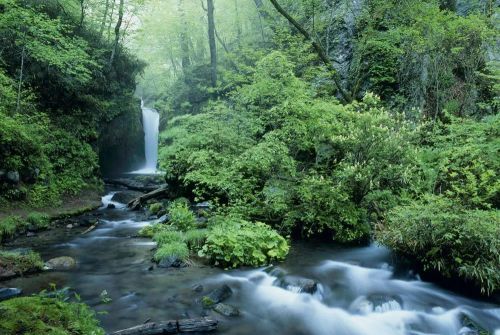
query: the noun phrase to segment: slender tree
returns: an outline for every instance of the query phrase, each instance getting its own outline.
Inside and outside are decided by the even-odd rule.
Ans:
[[[123,19],[124,11],[124,0],[120,0],[118,12],[118,20],[115,27],[115,40],[113,46],[112,52],[110,58],[109,65],[111,66],[114,60],[114,58],[118,49],[120,38],[120,31]]]
[[[217,83],[217,54],[215,34],[214,6],[214,0],[207,0],[208,27],[208,35],[210,52],[211,68],[211,83],[212,87],[215,87]]]
[[[189,44],[188,25],[184,8],[184,0],[178,0],[178,8],[181,24],[181,31],[179,36],[182,55],[181,56],[181,62],[183,71],[185,71],[191,64]]]
[[[337,89],[345,102],[351,102],[352,98],[351,94],[346,91],[342,86],[341,81],[337,72],[332,62],[328,57],[326,53],[320,44],[308,33],[306,29],[299,24],[276,0],[269,0],[278,12],[289,21],[289,23],[295,27],[304,37],[304,38],[310,42],[313,48],[330,73],[333,80]]]
[[[101,23],[100,29],[99,33],[102,38],[104,32],[107,20],[109,8],[110,0],[106,0],[103,16]]]

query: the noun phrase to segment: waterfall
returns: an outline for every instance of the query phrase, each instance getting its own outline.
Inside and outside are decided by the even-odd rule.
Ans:
[[[144,103],[141,99],[141,104],[143,123],[143,127],[145,135],[145,155],[146,161],[144,167],[137,171],[133,173],[153,174],[157,172],[158,150],[159,126],[159,113],[155,110],[144,106]]]

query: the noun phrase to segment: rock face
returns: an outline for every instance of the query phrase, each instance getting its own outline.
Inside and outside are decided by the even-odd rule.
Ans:
[[[6,175],[6,181],[12,184],[18,184],[20,181],[20,176],[19,172],[15,171],[8,171]]]
[[[2,301],[16,297],[22,294],[22,290],[17,288],[0,288],[0,301]]]
[[[61,256],[63,257],[59,257],[51,259],[45,263],[45,265],[49,270],[64,271],[74,269],[77,265],[77,264],[76,260],[71,257],[65,256]]]
[[[113,195],[113,196],[111,200],[117,202],[121,203],[126,204],[142,195],[143,195],[143,193],[136,191],[120,191]]]

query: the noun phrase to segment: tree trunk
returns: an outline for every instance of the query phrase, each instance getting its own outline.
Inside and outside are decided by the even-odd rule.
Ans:
[[[84,20],[85,16],[85,0],[80,0],[80,7],[81,11],[80,16],[80,21],[79,26],[82,27],[83,27]]]
[[[169,194],[169,187],[167,186],[163,186],[153,191],[143,195],[129,202],[127,206],[131,209],[133,210],[137,210],[141,208],[142,204],[147,200],[165,196]]]
[[[207,318],[201,318],[199,319],[189,319],[179,320],[163,321],[156,323],[148,323],[127,329],[115,332],[109,335],[153,335],[168,334],[191,333],[206,333],[215,331],[217,329],[218,321]]]
[[[288,20],[290,24],[294,26],[304,37],[305,39],[309,41],[319,57],[324,64],[327,68],[330,73],[335,85],[338,90],[344,101],[348,103],[352,101],[351,95],[343,88],[338,74],[331,61],[319,43],[313,39],[311,35],[289,14],[284,10],[276,0],[269,0],[280,14]]]
[[[188,69],[191,64],[189,49],[187,25],[183,3],[183,0],[178,0],[178,9],[180,16],[182,26],[180,36],[180,43],[182,55],[181,60],[182,68],[184,72]]]
[[[18,113],[20,109],[21,93],[23,78],[24,66],[25,50],[25,46],[23,46],[21,53],[21,59],[20,74],[18,86],[17,99],[16,110]]]
[[[119,7],[118,16],[118,20],[115,27],[115,39],[110,59],[109,64],[111,66],[113,62],[119,45],[120,35],[120,31],[123,19],[124,9],[124,0],[120,0]]]
[[[208,25],[208,34],[210,51],[211,67],[211,83],[212,87],[216,87],[217,83],[217,53],[215,35],[214,7],[214,0],[207,0]]]
[[[109,1],[111,0],[106,0],[104,12],[103,17],[101,24],[100,31],[99,33],[101,38],[103,36],[106,25],[109,8]]]
[[[116,0],[112,0],[112,5],[109,22],[107,30],[107,40],[109,43],[111,36],[111,28],[113,20],[115,8],[116,6]]]

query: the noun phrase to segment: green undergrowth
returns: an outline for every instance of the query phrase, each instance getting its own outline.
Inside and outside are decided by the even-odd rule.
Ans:
[[[249,222],[241,219],[227,216],[229,217],[215,217],[206,239],[205,243],[199,252],[199,255],[208,259],[217,266],[228,267],[251,266],[256,267],[270,264],[274,261],[279,261],[284,260],[289,251],[289,246],[287,240],[281,236],[269,226],[263,223],[257,222]]]
[[[54,335],[104,335],[105,333],[103,329],[99,327],[99,322],[95,319],[95,314],[86,304],[65,302],[52,298],[46,298],[38,296],[29,297],[15,298],[0,303],[0,314],[1,318],[0,327],[0,334],[5,335],[20,335],[24,334],[29,335],[49,334]]]
[[[27,274],[35,273],[42,270],[44,264],[39,254],[32,251],[24,252],[20,252],[0,251],[0,268],[2,268],[4,273],[8,273],[11,275],[9,277],[21,276]]]
[[[14,237],[19,234],[22,234],[29,230],[30,231],[36,231],[45,230],[50,228],[51,220],[50,216],[44,213],[36,212],[30,212],[26,218],[21,217],[16,215],[6,217],[0,220],[0,243],[6,240]]]

